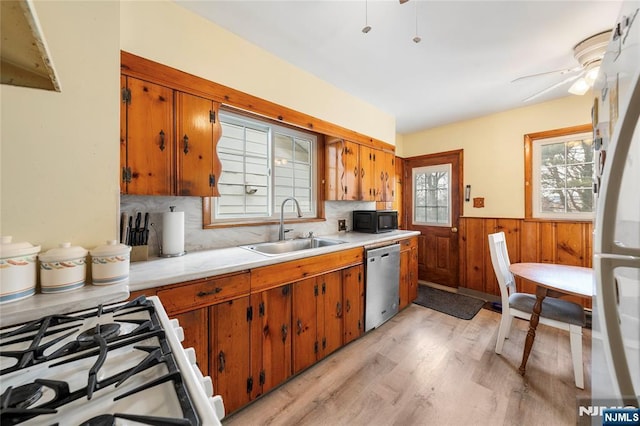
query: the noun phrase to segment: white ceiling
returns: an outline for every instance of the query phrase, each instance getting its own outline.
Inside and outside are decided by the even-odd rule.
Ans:
[[[572,68],[578,65],[573,56],[573,46],[587,37],[612,28],[621,5],[620,1],[449,1],[413,0],[401,5],[397,0],[368,0],[368,23],[373,29],[367,34],[360,32],[365,23],[365,0],[262,1],[194,1],[176,0],[182,5],[260,47],[396,117],[397,133],[407,133],[566,96],[569,83],[526,104],[523,99],[566,78],[558,73],[511,83],[516,77],[548,71]],[[411,40],[416,34],[416,8],[417,12],[417,34],[423,39],[418,45]]]

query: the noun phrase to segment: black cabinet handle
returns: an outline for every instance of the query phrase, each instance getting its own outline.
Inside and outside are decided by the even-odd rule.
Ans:
[[[210,291],[205,292],[205,291],[198,292],[197,295],[198,297],[202,297],[216,294],[222,291],[222,288],[218,287],[216,287],[216,288]]]
[[[165,148],[165,134],[163,130],[162,129],[159,133],[160,142],[159,147],[162,152]]]
[[[282,336],[282,342],[285,343],[288,335],[288,326],[285,324],[283,324],[281,328]]]
[[[351,309],[350,301],[348,299],[346,302],[346,312],[349,313]]]
[[[297,334],[300,335],[302,333],[303,329],[303,325],[301,320],[299,318],[297,321]]]
[[[337,318],[341,318],[342,316],[342,305],[340,301],[338,301],[336,307],[336,316]]]
[[[184,146],[183,150],[184,154],[188,154],[189,150],[189,139],[187,135],[185,134],[183,138]]]
[[[225,368],[225,355],[223,351],[220,351],[218,357],[219,364],[218,369],[219,372],[223,372]]]

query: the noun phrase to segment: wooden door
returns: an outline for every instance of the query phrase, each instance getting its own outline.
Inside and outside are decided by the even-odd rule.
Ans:
[[[459,255],[458,226],[460,213],[462,209],[462,166],[463,150],[442,153],[409,158],[405,162],[405,204],[407,211],[407,229],[420,231],[418,250],[418,261],[419,279],[453,287],[459,287]]]
[[[400,268],[399,291],[399,309],[403,309],[405,307],[409,304],[409,261],[411,253],[411,249],[407,250],[402,250],[400,253]]]
[[[213,134],[213,122],[214,110],[212,101],[204,98],[184,93],[178,92],[177,97],[177,141],[176,145],[177,149],[178,195],[187,196],[212,196],[212,188],[210,184],[210,177],[212,173],[214,153]]]
[[[364,293],[363,270],[363,265],[357,265],[342,270],[343,299],[344,303],[343,309],[344,345],[362,336],[364,329],[363,325],[364,317]]]
[[[173,195],[173,137],[174,133],[173,120],[173,90],[165,87],[127,76],[127,85],[130,92],[130,99],[127,106],[127,133],[126,137],[127,153],[127,166],[131,172],[130,180],[127,184],[127,193],[141,195]]]
[[[318,308],[318,326],[319,334],[318,336],[319,348],[318,360],[331,353],[342,346],[343,340],[343,308],[342,285],[342,275],[341,271],[336,271],[317,277],[317,284],[321,292],[320,299],[321,307]]]
[[[231,413],[249,402],[248,381],[250,377],[250,324],[248,320],[249,296],[218,304],[210,308],[210,331],[213,335],[210,371],[214,379],[214,388],[216,393],[222,396],[227,414]]]
[[[317,304],[316,306],[318,288],[315,277],[292,283],[293,299],[292,331],[293,333],[293,372],[297,373],[315,363],[318,349],[317,344]]]
[[[262,384],[262,394],[267,392],[290,377],[292,373],[291,318],[292,308],[291,285],[287,285],[269,290],[260,293],[262,306],[258,308],[259,316],[258,320],[253,323],[258,326],[262,337],[258,343],[261,347],[262,367],[257,376]],[[256,374],[252,374],[255,380]]]
[[[393,152],[381,151],[375,151],[375,164],[376,195],[376,201],[391,203],[394,199],[395,187],[395,155]]]
[[[208,308],[201,308],[179,314],[170,314],[170,317],[177,319],[184,332],[184,339],[181,345],[185,348],[193,347],[195,351],[197,364],[204,376],[209,375],[209,364],[208,360],[209,356],[208,318]]]
[[[359,170],[360,174],[359,179],[359,200],[368,201],[374,201],[376,198],[375,161],[374,149],[359,144]]]

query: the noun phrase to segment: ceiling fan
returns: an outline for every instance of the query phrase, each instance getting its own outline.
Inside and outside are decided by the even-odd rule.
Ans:
[[[545,72],[519,77],[512,81],[512,83],[526,79],[552,74],[569,75],[563,80],[544,89],[524,99],[523,102],[528,102],[552,90],[572,82],[574,83],[567,89],[570,94],[583,95],[592,87],[597,75],[607,46],[610,39],[611,29],[589,37],[575,45],[573,49],[573,54],[579,65],[573,68]]]

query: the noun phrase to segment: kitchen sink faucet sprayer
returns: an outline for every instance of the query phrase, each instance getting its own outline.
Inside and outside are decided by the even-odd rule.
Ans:
[[[297,211],[298,217],[302,217],[302,212],[299,205],[298,201],[293,197],[289,197],[282,201],[281,207],[279,227],[279,241],[285,240],[285,232],[290,231],[284,229],[284,206],[288,200],[292,200],[295,204]]]

